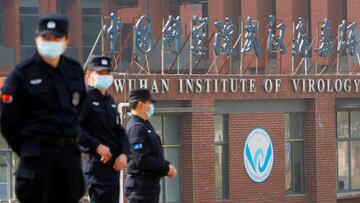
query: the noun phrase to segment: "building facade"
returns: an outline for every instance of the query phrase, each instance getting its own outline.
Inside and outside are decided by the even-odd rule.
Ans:
[[[360,202],[360,101],[359,97],[360,79],[360,48],[357,43],[354,55],[335,50],[340,37],[338,27],[343,21],[360,23],[360,2],[356,0],[45,0],[0,0],[0,73],[3,81],[14,66],[35,51],[34,41],[37,18],[49,12],[65,13],[70,19],[70,46],[66,53],[85,64],[90,54],[111,54],[109,41],[101,34],[103,25],[110,25],[109,18],[111,12],[115,13],[123,25],[119,39],[116,44],[116,53],[112,55],[114,59],[115,79],[111,92],[119,103],[126,103],[129,90],[135,87],[149,87],[159,101],[156,105],[156,114],[151,120],[161,137],[164,145],[165,155],[179,170],[179,175],[175,180],[163,179],[162,184],[161,203],[270,202],[334,202],[345,203]],[[13,173],[17,165],[17,159],[0,136],[0,200],[15,199]],[[234,36],[230,44],[234,51],[231,55],[222,54],[216,55],[213,50],[217,31],[214,23],[218,20],[225,24],[226,17],[231,17],[234,28]],[[152,40],[149,54],[134,54],[134,26],[142,15],[150,16]],[[164,48],[162,32],[169,15],[181,17],[181,41],[178,54]],[[208,34],[205,38],[206,52],[200,56],[192,55],[193,37],[193,16],[208,17]],[[273,51],[269,52],[267,44],[269,33],[269,15],[276,16],[276,24],[285,23],[286,31],[283,40],[288,52]],[[296,27],[299,17],[303,17],[305,34],[312,49],[306,57],[292,55],[292,43],[296,36]],[[252,16],[257,29],[255,33],[262,56],[257,57],[253,51],[241,55],[241,50],[246,42],[246,18]],[[331,54],[322,58],[316,49],[321,47],[323,40],[321,31],[324,19],[332,21],[329,31],[333,45]],[[271,140],[272,150],[256,151],[256,144],[252,145],[249,135],[257,129],[263,129]],[[254,171],[268,170],[265,180],[259,181],[249,173],[249,160],[253,162]],[[360,31],[358,26],[354,31],[356,40],[360,40]],[[128,108],[119,108],[124,114],[124,124]],[[280,34],[275,29],[271,28],[272,34]],[[265,164],[267,160],[273,164]]]

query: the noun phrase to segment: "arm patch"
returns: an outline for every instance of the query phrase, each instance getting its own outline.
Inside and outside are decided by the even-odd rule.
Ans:
[[[132,145],[134,146],[133,147],[135,151],[143,149],[143,147],[142,143],[136,143]]]

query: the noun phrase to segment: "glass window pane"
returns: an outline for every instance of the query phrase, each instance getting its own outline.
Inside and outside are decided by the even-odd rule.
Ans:
[[[10,152],[0,152],[0,200],[3,199],[8,199],[10,194],[9,188],[10,180],[10,163],[11,165],[10,158]]]
[[[38,15],[39,13],[39,0],[20,0],[20,15]]]
[[[224,126],[223,115],[216,115],[215,118],[215,142],[223,142],[224,140]]]
[[[162,203],[164,202],[164,195],[165,187],[164,180],[160,181],[160,188],[162,188],[160,191],[160,195],[159,202]]]
[[[224,164],[223,155],[223,146],[221,145],[215,145],[215,179],[216,197],[217,199],[221,199],[224,197],[223,190],[223,181],[224,183],[223,176],[223,162]]]
[[[178,122],[179,124],[179,117],[177,116],[165,116],[164,119],[164,129],[165,133],[164,142],[165,145],[176,145],[180,144],[179,131]]]
[[[337,135],[340,139],[341,138],[349,137],[349,119],[348,112],[337,112]]]
[[[98,0],[82,0],[82,7],[85,8],[101,8],[102,1]]]
[[[355,190],[360,189],[360,141],[352,141],[351,144],[351,180],[352,190]]]
[[[68,0],[58,0],[57,3],[57,13],[61,13],[62,14],[67,15],[68,5]]]
[[[83,24],[83,58],[85,62],[87,59],[99,33],[101,28],[102,28],[101,24],[102,14],[101,10],[102,8],[102,1],[96,0],[82,0],[82,4]],[[101,42],[96,43],[96,48],[93,54],[94,55],[100,55],[101,53]]]
[[[348,142],[346,141],[338,141],[337,157],[338,169],[338,190],[348,190],[349,188],[349,166],[348,147]]]
[[[4,0],[0,0],[0,45],[3,44],[3,3],[2,1]]]
[[[34,40],[35,38],[35,34],[37,27],[38,16],[21,16],[20,19],[20,41],[21,45],[30,45],[35,46]]]
[[[39,7],[39,0],[20,0],[20,7]]]
[[[181,177],[180,172],[180,149],[178,148],[166,148],[164,149],[165,153],[165,159],[169,161],[172,164],[178,169],[178,173],[176,178],[175,179],[171,179],[165,178],[165,184],[166,186],[165,191],[165,195],[166,203],[180,203],[181,194],[180,177]]]
[[[117,7],[120,8],[125,8],[134,7],[138,7],[138,0],[121,0],[123,1],[119,1],[117,4]]]
[[[83,45],[86,46],[93,46],[96,40],[101,28],[101,16],[96,16],[92,17],[83,17]]]
[[[287,113],[289,114],[285,114],[285,135],[286,139],[303,139],[303,122],[304,118],[303,117],[303,113]]]
[[[292,172],[291,155],[291,144],[290,142],[286,142],[285,147],[285,180],[285,189],[288,193],[291,192],[292,192]]]
[[[20,54],[21,60],[23,60],[33,55],[36,51],[34,39],[35,39],[35,33],[37,28],[37,24],[39,17],[39,1],[37,0],[21,0],[20,3],[20,43],[21,47]]]
[[[85,62],[88,57],[91,51],[92,47],[93,46],[83,46],[83,52],[84,60]],[[94,50],[95,51],[91,54],[94,55],[101,55],[101,46],[97,46]]]
[[[34,46],[27,46],[25,47],[21,47],[20,53],[21,55],[21,60],[23,60],[30,57],[34,55],[36,51],[36,47]]]
[[[294,186],[294,192],[296,193],[300,193],[304,192],[304,149],[303,142],[294,142],[293,145],[293,166],[294,172],[293,176]]]
[[[228,195],[228,159],[227,146],[226,144],[228,133],[227,134],[228,129],[227,120],[227,116],[225,115],[215,115],[215,119],[214,123],[215,129],[215,138],[214,136],[215,144],[215,180],[216,198],[219,199],[226,199]]]
[[[153,126],[160,137],[163,142],[163,134],[162,130],[163,132],[162,116],[154,116],[149,119],[149,120]]]
[[[351,111],[350,114],[351,130],[351,137],[360,137],[360,111]]]
[[[7,142],[6,141],[2,135],[1,133],[0,135],[0,150],[7,150],[8,148]]]

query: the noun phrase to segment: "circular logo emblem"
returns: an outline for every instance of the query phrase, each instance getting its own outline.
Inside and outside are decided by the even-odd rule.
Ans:
[[[260,128],[255,128],[257,129],[252,130],[248,136],[245,143],[244,150],[244,165],[247,173],[251,180],[257,183],[260,183],[266,180],[270,174],[272,169],[274,156],[272,142],[270,137],[265,130]]]

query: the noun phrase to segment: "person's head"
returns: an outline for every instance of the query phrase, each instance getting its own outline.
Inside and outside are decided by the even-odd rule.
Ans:
[[[67,17],[65,15],[57,14],[50,14],[40,18],[38,24],[38,28],[36,32],[37,36],[36,35],[35,41],[37,48],[39,54],[43,57],[50,59],[56,59],[60,57],[65,51],[69,42],[69,36],[68,32],[69,24]]]
[[[103,91],[107,90],[112,84],[113,83],[113,79],[111,63],[111,58],[106,56],[93,56],[89,65],[89,72],[88,85]]]
[[[140,89],[134,89],[130,91],[129,99],[129,103],[131,111],[141,116],[146,120],[150,117],[155,113],[155,109],[153,103],[156,103],[156,101],[151,95],[150,90],[146,89],[138,88]]]

